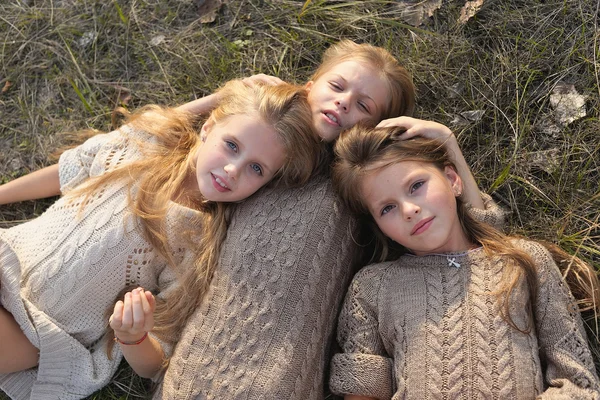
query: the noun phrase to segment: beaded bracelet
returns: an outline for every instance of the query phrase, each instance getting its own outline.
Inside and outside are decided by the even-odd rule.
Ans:
[[[120,340],[115,334],[114,341],[122,345],[138,345],[144,341],[147,337],[148,336],[148,332],[146,332],[139,340],[132,342],[127,342]]]

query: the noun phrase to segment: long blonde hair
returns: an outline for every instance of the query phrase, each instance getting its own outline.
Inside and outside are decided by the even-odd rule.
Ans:
[[[394,259],[408,251],[383,234],[371,216],[360,189],[362,179],[374,171],[402,161],[416,161],[434,165],[443,172],[446,165],[455,168],[443,143],[438,141],[419,138],[400,140],[399,135],[403,130],[399,128],[387,128],[373,129],[359,125],[341,134],[335,146],[336,159],[332,171],[332,177],[336,190],[344,203],[359,219],[363,225],[367,225],[374,241],[367,249],[371,252],[369,262],[380,262]],[[534,321],[532,310],[538,288],[535,262],[529,254],[517,247],[509,237],[490,226],[471,217],[462,201],[457,197],[457,212],[463,229],[469,241],[480,244],[488,256],[503,256],[507,261],[500,287],[494,293],[502,299],[502,315],[516,329],[523,332],[529,331],[531,324],[527,328],[518,327],[511,318],[509,301],[512,292],[523,276],[529,288],[529,302],[530,321]],[[567,282],[577,297],[583,309],[591,307],[597,308],[600,297],[598,278],[593,268],[575,257],[570,256],[556,246],[547,246],[559,267],[564,269],[567,265],[571,270],[567,277]]]
[[[309,80],[315,81],[337,64],[347,61],[355,61],[373,68],[380,73],[388,85],[390,98],[380,117],[381,120],[404,115],[409,116],[414,112],[415,104],[415,90],[410,73],[398,63],[396,59],[388,51],[383,48],[364,43],[358,44],[346,38],[330,46],[323,54],[322,62]]]
[[[177,251],[169,246],[165,221],[171,199],[176,198],[185,178],[194,167],[192,160],[197,148],[202,145],[197,117],[174,109],[147,106],[129,118],[127,125],[132,129],[145,132],[153,136],[156,140],[139,145],[144,157],[118,167],[90,180],[86,186],[71,193],[89,196],[118,179],[126,181],[131,189],[136,188],[135,195],[130,195],[129,205],[132,212],[138,218],[145,237],[176,272],[181,283],[165,297],[158,300],[155,316],[156,332],[166,341],[175,342],[187,319],[197,307],[206,291],[217,264],[222,243],[226,235],[230,204],[204,201],[200,198],[191,200],[192,207],[201,211],[199,221],[187,221],[185,225],[188,247],[194,249],[195,257],[188,265],[176,265],[173,255]],[[284,84],[273,86],[256,85],[250,88],[240,81],[230,81],[219,91],[220,103],[210,116],[217,123],[230,116],[240,114],[254,116],[273,127],[285,149],[286,156],[283,167],[276,173],[272,182],[290,187],[305,184],[317,166],[321,145],[317,135],[312,130],[312,119],[305,89],[299,86]],[[199,231],[194,231],[193,227],[201,227]]]

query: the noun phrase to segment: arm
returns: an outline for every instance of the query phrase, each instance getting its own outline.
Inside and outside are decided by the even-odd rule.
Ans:
[[[9,182],[0,186],[0,205],[28,200],[33,200],[60,195],[60,188],[58,168],[58,163],[54,165],[38,170]]]
[[[377,127],[402,127],[407,130],[399,137],[407,139],[417,136],[433,139],[437,139],[443,141],[451,156],[459,175],[463,182],[463,193],[461,197],[465,202],[478,209],[484,209],[484,203],[480,195],[479,188],[461,151],[456,138],[452,131],[447,127],[436,122],[421,120],[404,116],[385,120],[378,124]]]
[[[333,392],[339,395],[344,395],[346,399],[360,400],[365,399],[391,399],[393,394],[393,360],[387,355],[378,329],[379,325],[377,317],[377,298],[382,275],[381,270],[375,270],[368,268],[359,272],[352,281],[339,317],[338,334],[338,340],[344,352],[333,356],[331,365],[330,382],[330,387]]]
[[[178,110],[187,112],[194,115],[198,114],[204,114],[209,112],[213,110],[218,104],[219,100],[218,92],[192,101],[184,104],[177,107]]]
[[[192,101],[177,107],[178,110],[188,112],[192,114],[204,114],[209,112],[216,108],[220,100],[219,91],[210,95]],[[253,86],[258,83],[269,85],[276,85],[284,82],[281,79],[271,76],[263,74],[259,74],[248,77],[242,80],[242,82],[249,86]]]
[[[570,292],[550,254],[541,244],[531,243],[528,251],[534,259],[538,268],[539,287],[535,308],[536,329],[540,351],[540,359],[545,366],[544,377],[548,389],[538,397],[542,399],[565,398],[600,398],[600,385],[582,321],[576,302]]]
[[[164,363],[164,353],[158,341],[150,336],[143,337],[154,327],[153,315],[156,305],[154,297],[149,291],[139,288],[125,294],[124,301],[118,301],[115,305],[113,313],[110,319],[110,325],[113,329],[124,356],[134,371],[143,378],[153,378]]]

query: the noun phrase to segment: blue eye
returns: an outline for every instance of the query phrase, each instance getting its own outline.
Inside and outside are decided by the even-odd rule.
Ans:
[[[389,206],[385,206],[381,211],[381,215],[384,215],[391,211],[395,206],[391,205],[387,205]]]
[[[419,181],[415,183],[410,187],[410,193],[412,193],[417,190],[422,186],[424,185],[424,181]]]
[[[251,166],[252,170],[261,176],[263,175],[262,169],[260,165],[258,164],[252,164]]]
[[[234,142],[230,141],[226,141],[227,146],[233,151],[237,153],[238,149],[237,145]]]

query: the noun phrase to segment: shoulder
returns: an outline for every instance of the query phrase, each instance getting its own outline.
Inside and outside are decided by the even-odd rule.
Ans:
[[[359,270],[353,278],[353,285],[376,287],[380,287],[386,280],[386,278],[391,271],[399,266],[399,261],[388,261],[390,262],[385,262],[367,265]]]
[[[523,251],[533,258],[535,262],[547,260],[552,258],[550,251],[541,243],[533,240],[522,238],[511,238],[510,240],[513,245],[518,249]]]

